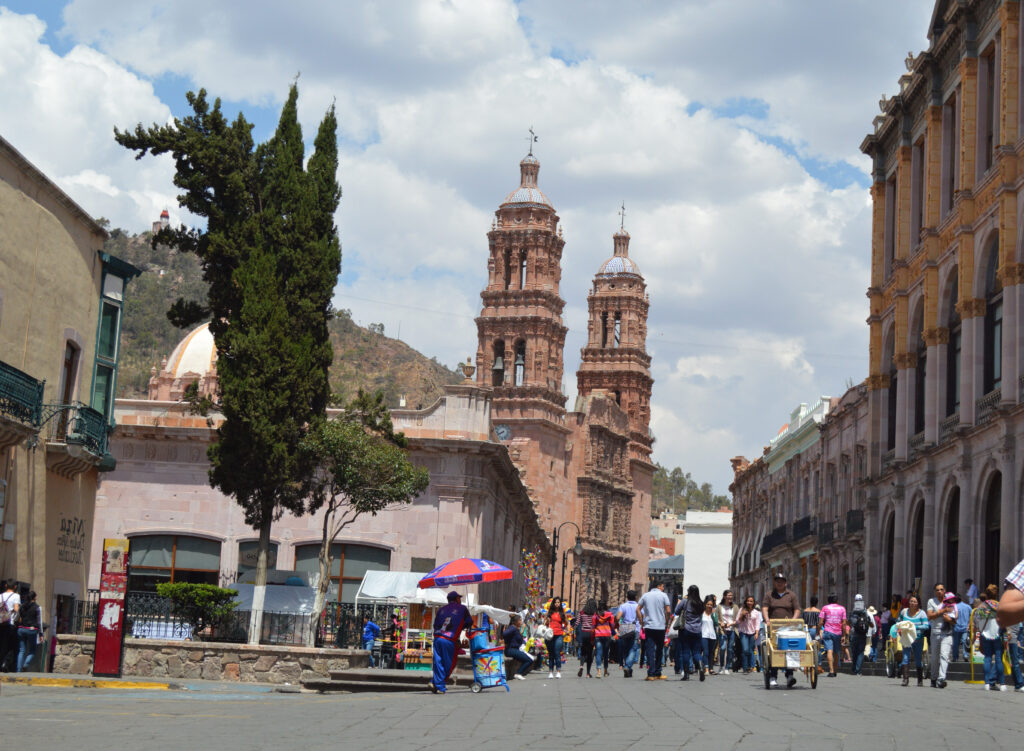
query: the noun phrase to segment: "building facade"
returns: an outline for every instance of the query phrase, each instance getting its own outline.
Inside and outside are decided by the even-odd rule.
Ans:
[[[90,587],[98,586],[103,537],[129,537],[132,547],[131,591],[152,591],[161,580],[230,584],[255,566],[259,534],[245,524],[241,507],[209,485],[207,451],[220,417],[206,418],[191,414],[179,398],[189,384],[198,382],[200,392],[217,393],[214,341],[205,324],[190,332],[150,379],[148,400],[116,400],[117,426],[111,438],[111,450],[119,462],[116,470],[103,477],[96,500],[96,525],[92,533]],[[430,486],[409,505],[361,517],[341,533],[335,545],[330,596],[351,603],[366,570],[429,571],[438,563],[464,556],[488,558],[519,572],[522,550],[549,550],[533,504],[505,447],[495,440],[491,425],[491,390],[469,383],[448,386],[437,403],[423,410],[393,410],[392,423],[409,438],[409,460],[430,470]],[[287,514],[272,526],[271,568],[317,573],[323,514],[296,517]],[[512,581],[487,584],[481,594],[485,601],[503,607],[526,600],[525,581],[518,574]]]
[[[649,301],[644,280],[628,253],[629,236],[622,227],[613,237],[613,255],[599,267],[588,296],[588,337],[577,378],[579,396],[572,412],[567,412],[563,384],[563,349],[567,331],[560,316],[565,303],[560,294],[563,237],[556,210],[538,186],[539,162],[531,153],[520,162],[520,184],[499,207],[489,234],[488,283],[481,295],[477,351],[478,385],[494,388],[493,418],[497,435],[506,444],[522,475],[546,530],[560,535],[559,553],[567,559],[561,564],[581,577],[580,596],[612,601],[620,599],[631,586],[639,588],[646,580],[653,467],[650,458],[653,441],[649,428],[652,380],[645,344]],[[573,553],[577,536],[583,554]]]
[[[129,280],[139,271],[102,251],[107,232],[3,138],[0,142],[0,420],[0,579],[13,578],[35,591],[46,620],[66,617],[74,600],[85,594],[90,539],[94,525],[96,488],[101,472],[114,468],[107,446],[117,374],[120,316]]]
[[[880,100],[881,111],[861,148],[873,161],[869,376],[836,417],[821,425],[822,462],[837,472],[834,491],[829,473],[817,488],[821,504],[840,513],[816,517],[819,591],[833,580],[842,593],[858,588],[876,603],[910,588],[928,590],[938,580],[957,591],[966,578],[996,584],[1024,554],[1024,404],[1024,224],[1021,219],[1024,208],[1024,111],[1021,107],[1024,57],[1020,27],[1020,4],[1014,0],[941,0],[935,4],[928,31],[929,49],[907,58],[897,94]],[[764,457],[751,464],[735,459],[737,500],[783,521],[801,518],[794,496],[764,497],[755,492]],[[750,546],[736,549],[734,575],[748,576]],[[738,509],[737,529],[755,524]],[[834,463],[832,442],[844,447]]]

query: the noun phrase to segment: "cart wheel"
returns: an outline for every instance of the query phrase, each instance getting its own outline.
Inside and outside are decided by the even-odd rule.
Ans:
[[[481,692],[483,687],[481,683],[477,682],[473,682],[470,687],[472,692],[476,694]]]
[[[896,672],[895,655],[891,653],[886,655],[886,665],[885,665],[887,677],[892,678],[896,678]]]
[[[760,656],[763,678],[765,689],[770,691],[770,671],[768,651],[764,644],[762,644],[760,650]]]
[[[816,689],[818,684],[818,679],[819,673],[816,662],[815,664],[809,668],[809,674],[811,686],[812,689]]]

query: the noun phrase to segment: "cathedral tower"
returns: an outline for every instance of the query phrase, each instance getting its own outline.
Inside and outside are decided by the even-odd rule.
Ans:
[[[498,437],[509,445],[512,458],[517,463],[545,524],[571,517],[571,501],[564,478],[566,457],[565,396],[562,389],[564,344],[567,331],[561,316],[565,301],[560,297],[561,257],[564,244],[557,215],[550,201],[538,187],[539,160],[530,153],[520,162],[521,183],[499,206],[489,235],[488,284],[481,294],[482,310],[476,321],[478,329],[477,376],[479,386],[493,387],[492,418]]]
[[[587,345],[581,350],[581,363],[577,376],[577,391],[582,397],[601,390],[612,396],[629,418],[631,459],[649,462],[653,440],[649,430],[651,397],[653,380],[650,374],[651,359],[646,350],[647,320],[650,305],[645,283],[637,266],[628,253],[630,236],[622,227],[613,237],[614,255],[602,264],[596,275],[588,299],[589,320]]]

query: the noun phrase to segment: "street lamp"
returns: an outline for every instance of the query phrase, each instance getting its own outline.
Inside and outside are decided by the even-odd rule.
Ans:
[[[557,560],[557,556],[559,533],[562,528],[567,525],[572,525],[577,530],[577,536],[575,545],[572,549],[578,561],[583,553],[583,549],[581,541],[581,531],[579,527],[575,522],[567,521],[558,526],[554,531],[552,539],[552,552],[550,568],[549,591],[549,596],[554,597],[554,587],[555,569]],[[560,592],[560,598],[564,593],[564,566],[563,564]]]

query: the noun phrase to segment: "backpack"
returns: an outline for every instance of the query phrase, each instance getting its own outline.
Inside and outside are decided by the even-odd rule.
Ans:
[[[851,613],[851,625],[853,632],[859,635],[866,635],[869,630],[869,624],[867,615],[865,611],[858,610]]]

